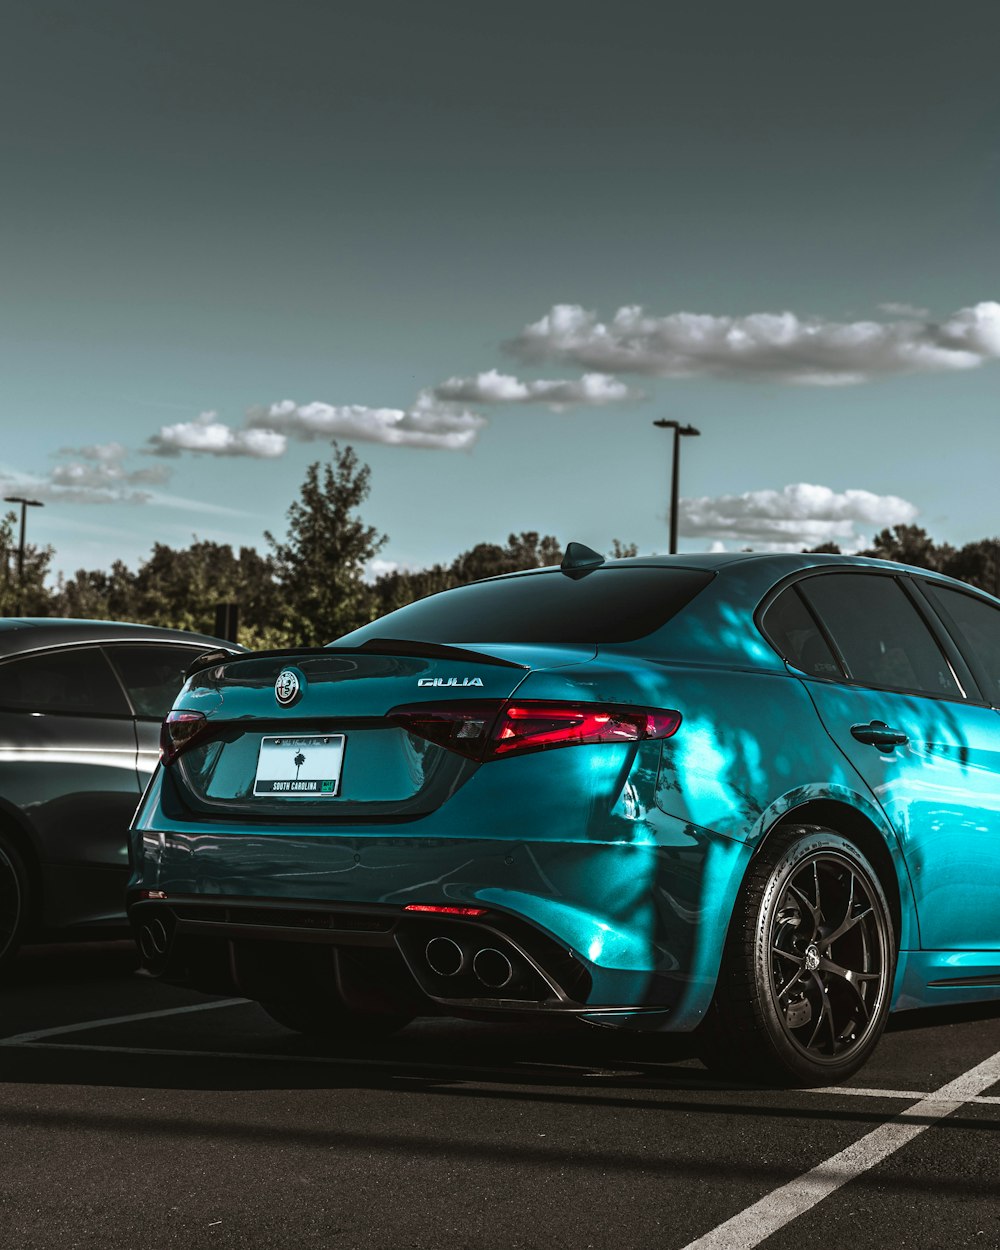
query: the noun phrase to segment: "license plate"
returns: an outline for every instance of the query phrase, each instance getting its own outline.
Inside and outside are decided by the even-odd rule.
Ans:
[[[345,734],[284,737],[263,737],[260,745],[253,794],[260,797],[305,798],[332,798],[338,794],[346,739]]]

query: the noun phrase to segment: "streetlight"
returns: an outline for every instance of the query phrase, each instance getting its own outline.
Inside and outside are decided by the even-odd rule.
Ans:
[[[45,506],[41,501],[19,497],[4,497],[5,502],[21,504],[20,531],[17,568],[18,576],[18,595],[15,615],[20,616],[23,605],[26,511],[29,506]]]
[[[676,554],[677,548],[678,497],[680,445],[680,437],[685,436],[698,436],[701,432],[689,424],[682,426],[678,421],[662,419],[652,422],[657,428],[673,428],[673,449],[670,506],[670,531],[669,554]]]

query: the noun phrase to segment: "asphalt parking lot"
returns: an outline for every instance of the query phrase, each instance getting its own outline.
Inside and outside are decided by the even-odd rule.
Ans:
[[[631,1038],[597,1031],[529,1033],[509,1027],[427,1019],[386,1042],[325,1051],[276,1025],[250,1002],[211,999],[158,984],[137,972],[129,944],[33,948],[22,954],[0,991],[0,1246],[28,1249],[89,1247],[578,1247],[735,1248],[1000,1246],[1000,1007],[904,1016],[885,1037],[874,1061],[845,1088],[825,1091],[776,1091],[718,1083],[677,1039]]]

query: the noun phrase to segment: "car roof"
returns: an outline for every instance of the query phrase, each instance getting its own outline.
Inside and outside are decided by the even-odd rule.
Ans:
[[[9,655],[59,646],[92,643],[127,642],[176,642],[209,648],[222,647],[234,650],[245,650],[233,643],[206,634],[169,628],[125,622],[31,617],[2,617],[0,621],[0,655]]]
[[[855,555],[803,552],[731,552],[725,551],[646,555],[607,560],[597,568],[603,569],[637,567],[654,567],[677,568],[715,572],[735,566],[766,565],[775,571],[776,578],[804,569],[827,566],[836,567],[848,566],[910,572],[951,581],[956,580],[930,570],[893,561]],[[543,568],[499,575],[503,577],[512,577],[560,571],[560,566],[554,565]]]

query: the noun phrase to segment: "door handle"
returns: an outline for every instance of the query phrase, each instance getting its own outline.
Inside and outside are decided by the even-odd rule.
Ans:
[[[874,720],[867,724],[855,724],[851,726],[850,732],[855,739],[862,743],[875,746],[880,750],[888,752],[898,745],[902,745],[908,742],[907,734],[889,726],[883,722]]]

